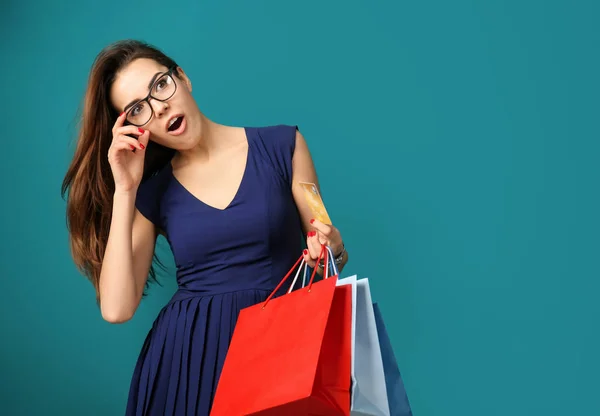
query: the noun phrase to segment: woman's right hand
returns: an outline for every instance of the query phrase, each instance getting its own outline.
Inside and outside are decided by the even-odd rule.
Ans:
[[[128,192],[135,189],[139,186],[143,174],[145,150],[149,140],[150,132],[146,130],[130,125],[124,126],[125,118],[125,112],[117,118],[112,130],[113,136],[111,145],[108,152],[108,158],[111,168],[115,184],[115,191]],[[128,136],[130,134],[138,136],[137,140]]]

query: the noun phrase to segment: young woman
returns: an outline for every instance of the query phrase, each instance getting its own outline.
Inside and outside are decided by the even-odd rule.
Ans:
[[[302,254],[310,267],[321,267],[316,262],[322,243],[330,246],[341,269],[348,259],[339,230],[313,219],[298,182],[318,182],[306,141],[295,126],[280,125],[265,127],[230,127],[210,121],[199,109],[192,95],[192,82],[175,62],[153,46],[129,39],[109,45],[96,58],[90,74],[76,151],[63,183],[63,194],[68,194],[67,213],[72,251],[75,263],[93,283],[103,318],[112,323],[120,323],[131,319],[139,304],[150,277],[155,278],[153,262],[156,239],[160,233],[168,240],[176,262],[178,290],[158,315],[144,343],[132,378],[126,415],[208,415],[221,370],[239,311],[265,299]]]

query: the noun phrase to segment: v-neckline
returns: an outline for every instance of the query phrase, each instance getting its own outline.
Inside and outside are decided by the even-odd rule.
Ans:
[[[238,185],[237,189],[229,203],[223,208],[219,208],[209,204],[199,198],[187,189],[176,177],[173,171],[173,167],[171,161],[168,164],[169,169],[171,177],[174,181],[184,192],[190,196],[196,201],[205,206],[211,209],[215,210],[219,212],[224,212],[228,210],[233,204],[236,200],[241,192],[241,190],[246,178],[250,163],[251,141],[249,136],[248,127],[243,127],[246,140],[247,144],[247,152],[244,169],[240,182]]]

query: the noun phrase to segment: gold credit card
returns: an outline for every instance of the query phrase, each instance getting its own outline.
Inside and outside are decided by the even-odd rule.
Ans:
[[[298,182],[304,191],[305,196],[308,204],[313,214],[315,219],[325,224],[331,225],[332,223],[316,186],[314,183]]]

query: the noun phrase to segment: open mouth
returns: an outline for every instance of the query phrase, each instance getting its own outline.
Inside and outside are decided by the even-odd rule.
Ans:
[[[175,131],[180,128],[184,118],[183,116],[179,116],[170,120],[169,124],[168,131],[172,132]]]

